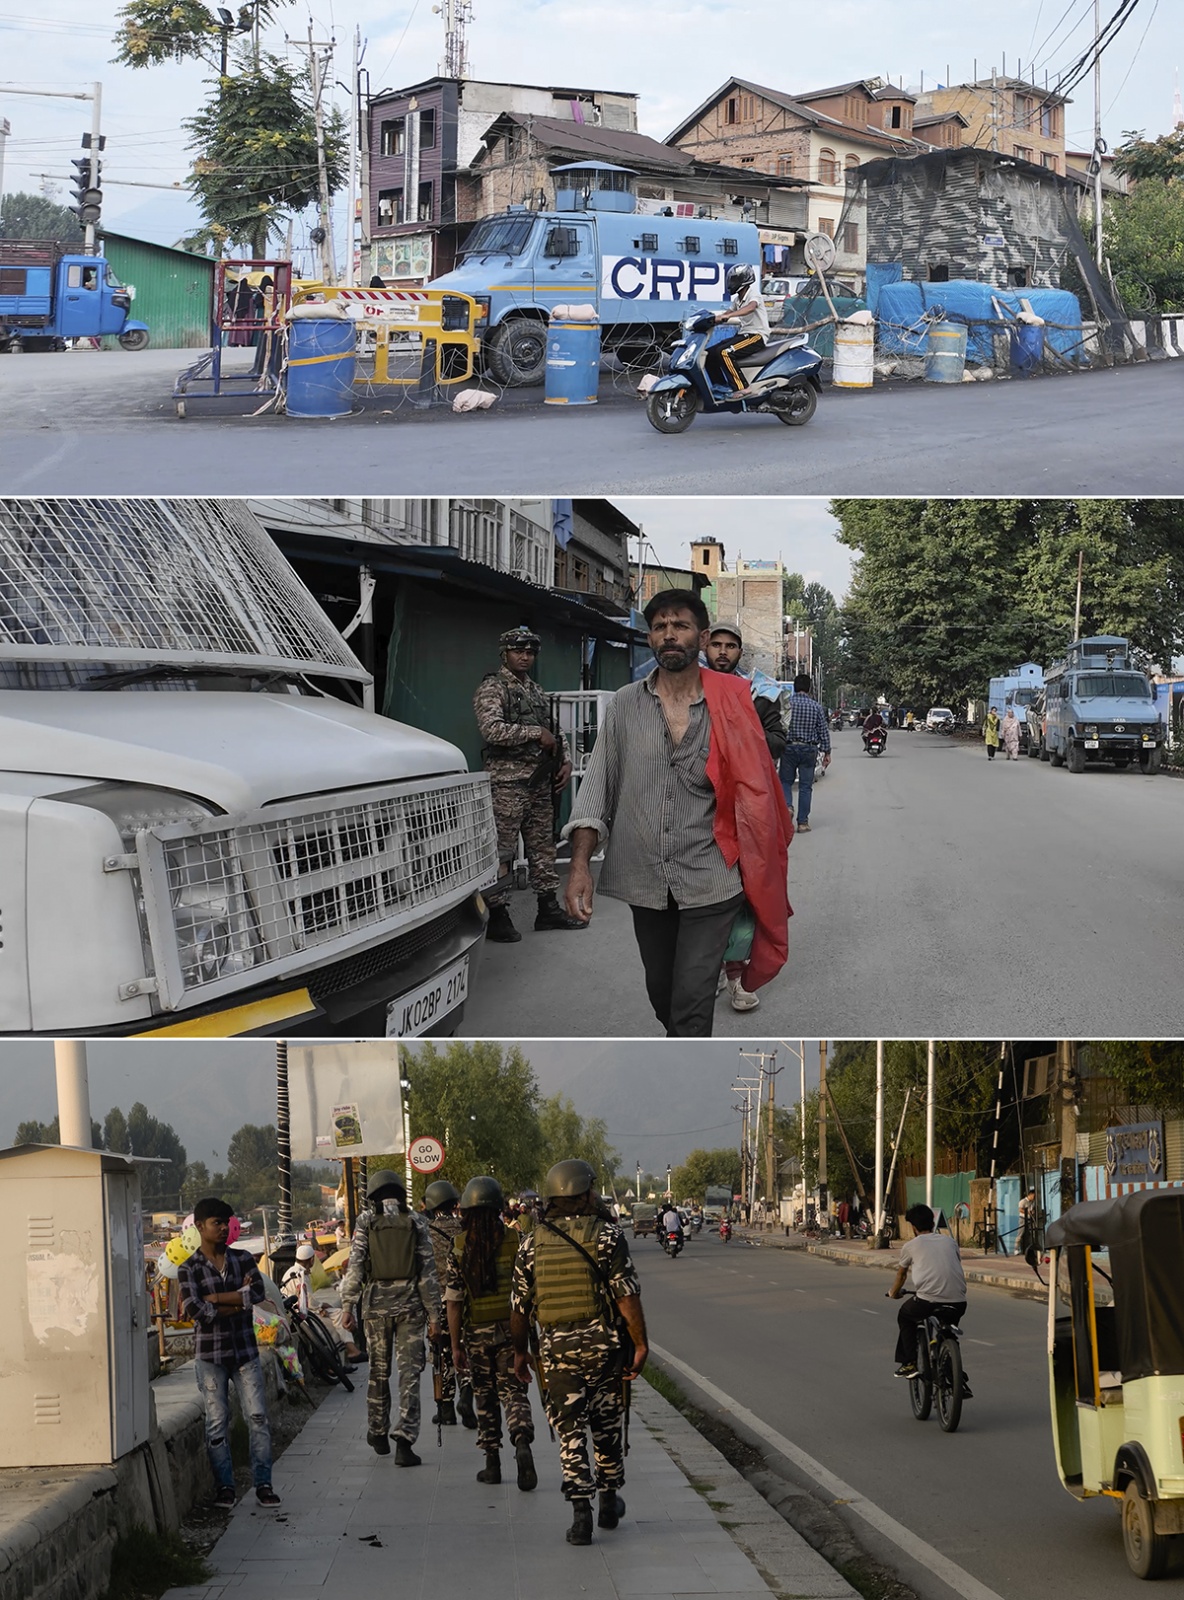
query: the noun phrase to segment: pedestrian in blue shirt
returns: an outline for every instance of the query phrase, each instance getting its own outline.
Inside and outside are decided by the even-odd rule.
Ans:
[[[807,674],[798,674],[794,680],[794,694],[790,704],[788,737],[779,765],[779,774],[787,805],[793,814],[793,782],[798,782],[798,804],[795,818],[796,832],[808,832],[813,783],[818,755],[822,753],[824,769],[831,763],[831,746],[828,720],[824,711],[812,694],[812,678]]]
[[[230,1443],[229,1383],[234,1381],[249,1434],[251,1464],[258,1505],[275,1507],[281,1503],[271,1484],[272,1453],[263,1374],[255,1337],[252,1307],[264,1299],[264,1282],[250,1254],[227,1246],[232,1207],[218,1197],[199,1200],[192,1213],[202,1241],[197,1251],[178,1268],[181,1313],[195,1324],[195,1372],[204,1410],[206,1444],[217,1487],[215,1507],[231,1510],[236,1501]]]

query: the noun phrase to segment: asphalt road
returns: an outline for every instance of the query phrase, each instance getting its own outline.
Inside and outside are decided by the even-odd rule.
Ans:
[[[703,1234],[673,1262],[648,1238],[634,1246],[651,1338],[904,1527],[902,1537],[875,1532],[832,1492],[826,1495],[862,1545],[926,1599],[1075,1600],[1146,1595],[1146,1586],[1130,1574],[1123,1555],[1119,1518],[1112,1501],[1074,1502],[1057,1477],[1048,1416],[1044,1305],[998,1289],[972,1288],[963,1325],[965,1366],[974,1391],[957,1434],[942,1434],[934,1416],[922,1425],[911,1416],[906,1384],[894,1377],[895,1306],[883,1298],[890,1276],[771,1247],[722,1246],[715,1235]],[[923,1541],[989,1592],[955,1576],[956,1586],[936,1577],[913,1540]],[[764,1447],[767,1457],[800,1485],[814,1487],[808,1473]],[[674,1371],[675,1380],[713,1415],[724,1409]],[[1183,1562],[1160,1585],[1166,1595],[1184,1591]]]
[[[629,381],[603,375],[601,404],[590,408],[543,407],[539,390],[514,392],[485,412],[417,411],[396,393],[360,396],[357,414],[336,420],[231,414],[216,402],[190,400],[187,421],[175,417],[172,380],[199,352],[150,349],[141,353],[79,351],[0,357],[0,493],[197,493],[310,495],[508,493],[1055,495],[1176,495],[1184,488],[1175,425],[1184,393],[1184,360],[1063,377],[947,386],[892,383],[867,391],[825,391],[813,422],[799,430],[762,416],[699,418],[682,437],[661,437],[647,423]],[[239,398],[231,410],[253,411],[255,398]]]
[[[872,1037],[1142,1037],[1149,1026],[1166,1038],[1184,1031],[1184,1005],[1173,960],[1184,923],[1184,781],[1098,767],[1078,776],[1033,760],[987,762],[982,745],[894,730],[883,757],[865,756],[857,730],[832,735],[836,759],[815,792],[810,834],[796,836],[790,851],[790,955],[786,969],[762,992],[759,1010],[738,1014],[721,998],[714,1013],[717,1036]],[[627,906],[597,897],[591,926],[580,932],[533,933],[534,898],[517,894],[510,907],[525,936],[517,945],[489,945],[463,1030],[474,1037],[653,1036],[660,1030],[647,1003]]]

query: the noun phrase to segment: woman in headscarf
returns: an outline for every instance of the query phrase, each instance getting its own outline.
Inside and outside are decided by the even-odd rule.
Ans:
[[[236,347],[248,347],[254,343],[256,332],[251,325],[258,318],[258,308],[261,303],[260,297],[244,275],[235,283],[227,297],[227,309],[230,321],[234,324],[227,336],[226,344]]]
[[[1020,732],[1019,723],[1012,708],[1008,707],[1001,726],[1001,734],[1007,760],[1018,760],[1019,752]]]
[[[989,710],[985,720],[984,735],[989,760],[993,760],[1000,743],[1000,720],[997,710],[993,707]]]

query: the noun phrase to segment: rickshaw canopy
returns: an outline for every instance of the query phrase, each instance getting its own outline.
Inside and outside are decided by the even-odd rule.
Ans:
[[[1139,1191],[1112,1199],[1077,1203],[1047,1228],[1047,1244],[1057,1250],[1083,1246],[1109,1252],[1119,1362],[1124,1382],[1157,1375],[1184,1374],[1184,1188]]]

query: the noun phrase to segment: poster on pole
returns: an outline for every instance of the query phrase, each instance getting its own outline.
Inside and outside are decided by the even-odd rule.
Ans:
[[[399,1047],[394,1041],[329,1041],[287,1045],[292,1160],[302,1161],[401,1153],[405,1149]]]

